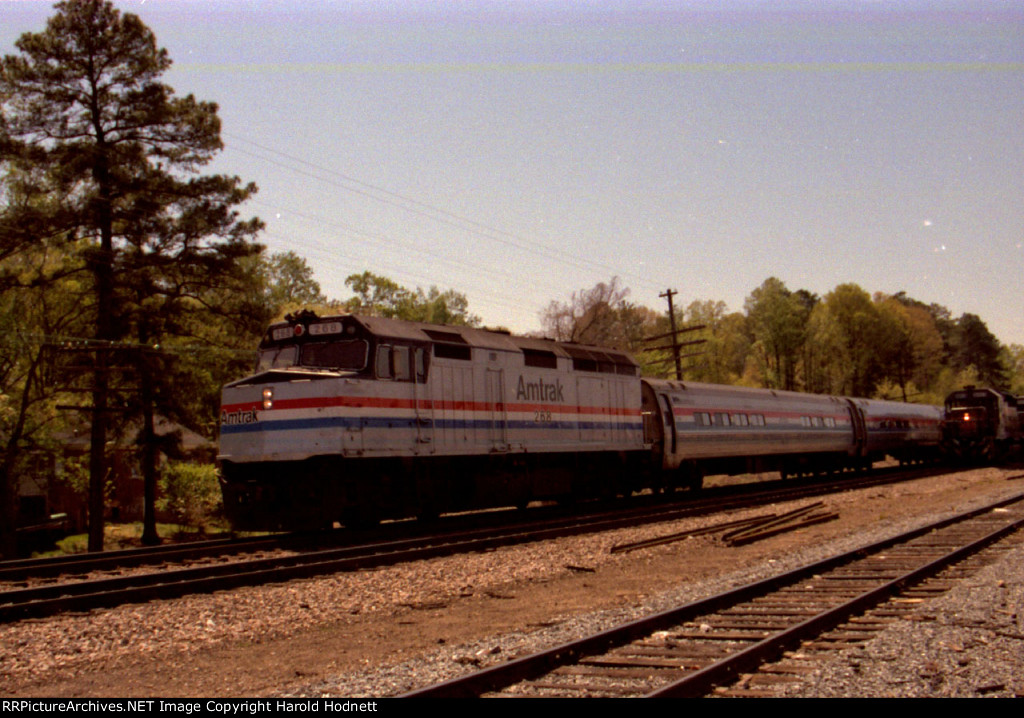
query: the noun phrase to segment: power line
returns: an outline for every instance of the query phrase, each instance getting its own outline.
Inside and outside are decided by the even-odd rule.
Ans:
[[[225,137],[248,144],[263,151],[341,179],[342,182],[324,178],[311,172],[235,146],[234,150],[300,174],[319,180],[374,201],[390,205],[425,218],[537,255],[575,267],[583,265],[619,276],[636,278],[644,288],[655,289],[654,285],[641,277],[579,255],[552,248],[514,233],[475,220],[350,176],[343,173],[268,147],[236,135],[223,133]],[[344,183],[356,185],[352,187]]]
[[[181,345],[173,344],[151,344],[114,340],[103,340],[87,337],[16,332],[7,332],[0,341],[0,346],[14,348],[28,344],[51,347],[71,351],[98,351],[102,350],[111,351],[124,350],[180,354],[215,353],[252,354],[254,350],[237,349],[209,344],[204,345],[200,344]],[[11,340],[21,338],[21,342]]]
[[[316,216],[293,211],[288,211],[294,216],[316,223],[321,226],[340,230],[356,241],[372,245],[374,241],[383,242],[402,250],[433,258],[447,265],[466,269],[476,273],[485,273],[503,282],[507,281],[507,272],[501,271],[476,263],[455,259],[384,234],[360,229],[346,223],[332,220],[325,220]],[[361,264],[366,262],[341,253],[337,248],[328,246],[321,242],[316,242],[319,251],[329,252],[332,258],[340,256]],[[278,238],[286,242],[295,241],[299,244],[309,246],[309,241],[291,240],[275,233],[263,231],[265,235]],[[545,283],[544,286],[554,292],[564,290],[564,286]],[[508,306],[515,306],[517,298],[505,295],[503,299],[509,302]],[[482,288],[478,291],[497,297],[501,296]],[[432,278],[415,274],[429,283],[435,282]],[[255,200],[257,204],[270,207],[269,204]],[[379,257],[373,261],[380,265]]]

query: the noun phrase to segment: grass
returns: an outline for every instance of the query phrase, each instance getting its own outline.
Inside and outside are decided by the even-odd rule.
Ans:
[[[143,526],[141,522],[131,523],[107,523],[104,528],[104,550],[110,551],[141,547],[142,543]],[[230,535],[230,530],[225,527],[215,527],[204,532],[175,524],[157,523],[157,532],[163,543],[183,543],[224,537]],[[88,533],[70,535],[56,542],[56,548],[50,551],[33,553],[33,558],[41,558],[86,552],[88,548]]]

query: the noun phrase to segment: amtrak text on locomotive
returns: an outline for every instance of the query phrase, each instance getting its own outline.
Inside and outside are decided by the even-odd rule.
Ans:
[[[533,401],[564,402],[563,387],[557,378],[554,383],[548,383],[541,380],[527,382],[522,375],[518,381],[516,397],[517,400]]]
[[[232,412],[222,411],[220,419],[220,425],[227,426],[258,423],[258,418],[256,410],[239,410]]]

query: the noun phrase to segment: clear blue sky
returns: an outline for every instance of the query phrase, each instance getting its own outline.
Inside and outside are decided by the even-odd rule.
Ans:
[[[176,63],[164,79],[179,92],[219,103],[226,150],[211,168],[255,181],[262,190],[248,208],[268,223],[262,239],[272,250],[292,249],[308,259],[327,295],[349,297],[344,277],[368,269],[414,287],[434,284],[463,291],[484,321],[524,331],[539,328],[538,314],[549,302],[618,275],[638,302],[663,311],[659,291],[678,289],[677,302],[714,298],[742,311],[744,298],[770,275],[820,295],[847,281],[873,292],[898,292],[981,316],[1003,343],[1024,343],[1024,4],[1017,0],[621,2],[405,2],[262,0],[121,0],[118,7],[141,16]],[[50,3],[0,0],[0,52],[9,53],[21,32],[43,30]]]

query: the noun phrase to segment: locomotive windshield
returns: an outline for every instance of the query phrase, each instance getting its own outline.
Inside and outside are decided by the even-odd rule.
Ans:
[[[300,365],[311,367],[350,371],[360,371],[366,367],[368,344],[365,340],[344,341],[308,343],[301,347]]]
[[[296,360],[298,347],[291,345],[292,346],[273,347],[261,350],[259,353],[256,373],[264,372],[276,368],[287,368],[293,366]]]
[[[362,371],[366,366],[368,351],[368,342],[364,340],[348,340],[346,341],[312,342],[299,345],[291,344],[283,346],[269,347],[260,350],[257,372],[278,368],[303,367],[341,371]]]

